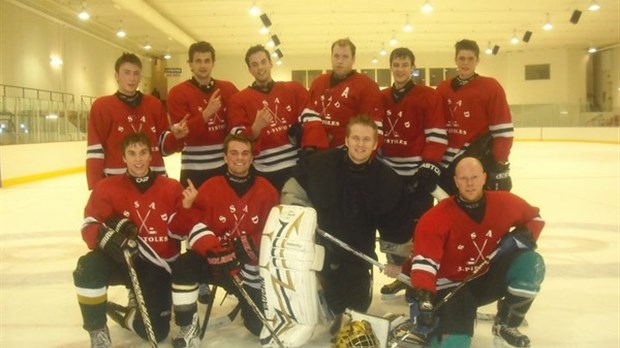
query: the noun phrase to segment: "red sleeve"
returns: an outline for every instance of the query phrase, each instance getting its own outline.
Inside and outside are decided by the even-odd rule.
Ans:
[[[83,239],[91,250],[96,248],[96,242],[98,235],[98,231],[103,223],[114,215],[114,209],[109,194],[110,188],[105,181],[99,181],[91,193],[84,211],[84,217],[85,219],[81,231],[82,237]]]
[[[156,98],[152,97],[157,101],[153,105],[153,109],[157,131],[159,138],[159,145],[162,156],[167,156],[180,151],[183,149],[184,145],[183,139],[176,139],[170,129],[170,124],[164,105]]]
[[[374,81],[367,79],[368,82],[363,90],[361,103],[359,109],[359,113],[367,113],[375,122],[379,129],[379,135],[377,148],[380,148],[383,143],[383,122],[385,114],[381,92],[378,86]]]
[[[514,203],[518,208],[521,213],[520,220],[521,220],[519,224],[525,225],[532,233],[535,240],[539,240],[538,239],[546,222],[541,218],[539,208],[535,207],[531,205],[521,198],[513,194],[508,195],[517,203]]]
[[[109,122],[104,114],[102,113],[101,106],[102,101],[98,100],[92,105],[88,122],[87,147],[86,172],[88,188],[92,190],[95,186],[97,182],[104,178],[104,164],[105,152],[103,140],[106,139],[109,131]]]
[[[252,125],[256,116],[256,110],[253,110],[254,114],[250,114],[250,109],[245,106],[251,105],[249,98],[248,88],[234,95],[230,99],[230,103],[228,107],[227,122],[227,126],[230,134],[242,134],[252,139]],[[254,149],[254,155],[260,153],[260,148],[261,138],[260,136],[255,140]]]
[[[426,142],[422,152],[422,156],[423,160],[429,162],[440,163],[447,148],[448,140],[447,133],[445,127],[446,123],[443,108],[443,101],[440,95],[434,89],[425,94],[425,100],[427,104],[426,113],[424,116],[424,129]]]
[[[291,83],[295,95],[297,99],[297,105],[299,105],[301,110],[299,120],[303,130],[301,144],[301,148],[311,147],[315,147],[318,149],[324,149],[328,147],[328,141],[327,134],[323,125],[322,120],[317,111],[312,108],[310,104],[310,94],[300,83]]]
[[[510,111],[505,92],[499,83],[495,79],[490,79],[493,87],[488,89],[492,94],[487,106],[488,107],[487,114],[491,118],[489,121],[490,131],[493,136],[493,156],[496,161],[501,162],[508,162],[513,140],[513,126]]]

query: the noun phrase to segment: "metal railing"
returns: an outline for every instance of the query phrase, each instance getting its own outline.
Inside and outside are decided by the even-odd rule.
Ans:
[[[55,91],[0,84],[1,97],[0,102],[0,145],[7,145],[85,140],[86,138],[89,111],[95,97],[89,96],[81,96],[78,104],[73,94]]]

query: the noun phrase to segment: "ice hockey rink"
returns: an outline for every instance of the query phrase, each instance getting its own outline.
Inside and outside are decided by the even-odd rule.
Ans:
[[[547,275],[540,294],[527,317],[529,325],[521,330],[531,338],[532,347],[620,347],[620,292],[620,243],[620,145],[613,144],[555,142],[518,142],[514,145],[511,158],[514,192],[539,208],[546,224],[539,241],[539,252],[544,256],[547,267]],[[37,182],[7,187],[0,190],[0,347],[89,347],[89,336],[81,327],[81,319],[71,276],[78,257],[87,251],[79,233],[84,205],[89,194],[83,173]],[[233,323],[206,332],[201,347],[260,347],[259,342],[244,329],[239,316]],[[375,271],[374,296],[370,314],[408,313],[402,293],[391,301],[381,300],[379,288],[390,280]],[[149,347],[148,343],[110,321],[108,322],[114,347]],[[494,347],[490,321],[478,320],[472,347]],[[329,347],[330,338],[325,324],[317,327],[314,335],[303,347]],[[226,300],[220,305],[217,300],[211,318],[227,314],[234,304],[234,300]],[[116,287],[110,289],[109,298],[122,304],[126,303],[125,289]],[[168,171],[172,177],[178,177],[179,157],[167,158]],[[173,326],[171,336],[159,345],[170,348],[170,339],[178,329]],[[494,308],[488,305],[479,312],[492,313]],[[205,308],[199,307],[201,317]]]

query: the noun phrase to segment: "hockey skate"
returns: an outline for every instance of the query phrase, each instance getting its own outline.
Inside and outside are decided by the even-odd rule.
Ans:
[[[172,340],[172,346],[175,348],[200,347],[200,327],[198,315],[195,312],[190,325],[180,327],[180,331]]]
[[[108,327],[104,326],[103,328],[97,329],[89,332],[90,336],[91,344],[91,348],[112,348],[111,340]]]
[[[501,323],[495,323],[493,327],[492,331],[495,337],[495,343],[496,347],[530,347],[530,341],[528,337],[520,332],[517,327],[509,327]]]
[[[407,288],[406,284],[399,280],[394,280],[392,283],[384,285],[380,290],[382,299],[385,300],[393,299],[397,293]]]

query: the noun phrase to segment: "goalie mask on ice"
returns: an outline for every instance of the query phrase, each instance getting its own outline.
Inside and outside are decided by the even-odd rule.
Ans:
[[[335,338],[333,348],[380,348],[380,342],[374,333],[370,324],[364,320],[358,321],[356,320],[344,325],[340,330]]]
[[[297,347],[309,340],[320,318],[321,308],[319,297],[319,285],[316,272],[323,268],[324,250],[322,246],[315,244],[316,211],[311,208],[289,205],[278,205],[272,209],[266,222],[262,236],[259,257],[260,275],[264,283],[262,287],[264,294],[264,313],[278,337],[288,347]],[[261,344],[266,347],[272,346],[273,342],[270,331],[263,329],[260,336]]]

